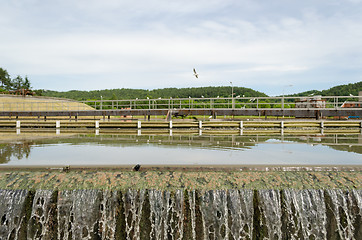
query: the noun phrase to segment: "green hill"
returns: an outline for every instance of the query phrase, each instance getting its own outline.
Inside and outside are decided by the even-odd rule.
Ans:
[[[187,88],[167,88],[150,90],[138,89],[128,89],[124,88],[120,89],[111,89],[87,91],[72,90],[70,91],[61,92],[49,90],[43,90],[42,94],[43,96],[63,98],[73,99],[81,101],[84,100],[102,99],[101,98],[109,100],[126,99],[133,99],[137,98],[141,99],[150,98],[171,98],[169,97],[178,98],[186,98],[191,97],[195,98],[206,97],[231,97],[232,88],[229,86],[209,87]],[[316,90],[311,90],[287,96],[307,96],[311,95],[334,96],[348,96],[351,94],[358,97],[358,91],[362,91],[362,80],[360,82],[336,86],[329,89],[320,91]],[[239,87],[233,87],[234,96],[257,97],[266,97],[266,94],[249,88]]]
[[[116,100],[117,99],[131,99],[140,98],[140,99],[148,97],[151,98],[171,98],[169,97],[178,98],[189,98],[187,97],[199,98],[203,96],[206,98],[209,97],[231,97],[232,89],[231,87],[222,86],[220,87],[210,87],[188,88],[167,88],[150,90],[136,89],[110,89],[102,90],[86,91],[82,91],[74,90],[65,92],[61,92],[46,90],[43,91],[42,95],[51,97],[66,98],[78,100],[99,99],[102,97],[104,99]],[[256,97],[258,96],[262,97],[267,95],[261,92],[256,91],[249,88],[237,87],[233,87],[234,96]]]
[[[353,95],[358,97],[359,91],[362,91],[362,81],[359,82],[342,85],[339,85],[326,90],[318,91],[319,90],[314,90],[306,91],[301,93],[290,95],[288,96],[308,96],[314,94],[312,95],[332,96],[350,96],[351,93]]]

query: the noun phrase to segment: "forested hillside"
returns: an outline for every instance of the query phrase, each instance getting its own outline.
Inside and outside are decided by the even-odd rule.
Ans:
[[[178,98],[186,98],[191,97],[195,98],[206,97],[231,97],[232,91],[232,87],[210,87],[188,88],[169,88],[149,90],[135,89],[111,89],[105,90],[83,91],[79,91],[75,90],[64,92],[60,92],[47,90],[43,91],[43,95],[53,97],[67,98],[79,100],[100,99],[100,98],[113,100],[120,99],[150,98],[171,98],[169,97]],[[266,94],[253,90],[249,88],[237,87],[233,87],[234,96],[257,97],[267,96]]]
[[[72,99],[79,100],[101,99],[101,95],[103,99],[115,100],[120,99],[133,99],[137,98],[141,99],[150,98],[171,98],[169,97],[178,98],[186,98],[191,97],[195,98],[206,97],[231,97],[232,90],[231,86],[222,86],[218,87],[209,87],[187,88],[167,88],[150,90],[138,89],[112,89],[88,91],[81,91],[75,90],[62,92],[47,90],[43,90],[42,95],[46,96]],[[316,90],[312,90],[296,94],[290,95],[288,96],[308,96],[312,95],[333,96],[348,96],[351,94],[358,97],[358,91],[362,91],[362,80],[360,82],[336,86],[329,89],[320,91]],[[266,94],[249,88],[237,87],[233,87],[234,96],[257,97],[267,96]]]
[[[290,95],[291,96],[308,96],[314,94],[312,95],[332,96],[350,96],[350,94],[355,95],[353,96],[358,96],[359,91],[362,91],[362,81],[360,81],[360,82],[336,86],[329,89],[320,91],[316,90],[312,90],[296,94]]]

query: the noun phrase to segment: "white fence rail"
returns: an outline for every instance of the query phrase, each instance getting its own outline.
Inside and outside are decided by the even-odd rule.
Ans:
[[[257,109],[276,109],[299,108],[303,109],[308,108],[330,109],[351,108],[362,108],[362,97],[340,96],[326,96],[320,97],[316,97],[245,97],[223,98],[175,98],[139,99],[117,100],[97,100],[77,102],[75,101],[59,101],[55,100],[33,101],[3,101],[0,97],[0,111],[70,111],[97,110],[137,109],[248,109],[252,108]]]

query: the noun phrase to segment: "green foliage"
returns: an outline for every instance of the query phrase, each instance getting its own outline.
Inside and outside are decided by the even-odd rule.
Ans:
[[[102,98],[111,100],[120,99],[145,99],[148,97],[152,99],[161,98],[188,98],[190,97],[195,98],[199,98],[206,97],[204,98],[215,97],[231,97],[232,90],[231,87],[200,87],[198,88],[169,88],[149,90],[137,89],[109,89],[103,90],[85,91],[81,91],[73,90],[65,92],[60,92],[47,90],[43,90],[43,95],[53,97],[68,98],[78,100],[98,100]],[[249,88],[238,87],[234,87],[234,96],[239,96],[237,95],[248,97],[258,97],[266,97],[267,95],[263,93],[253,90]]]
[[[320,91],[316,90],[312,90],[288,96],[309,96],[313,95],[332,96],[348,96],[351,94],[358,97],[359,91],[362,91],[362,81],[360,81],[360,82],[336,86],[329,89]]]
[[[16,78],[12,79],[11,79],[9,74],[8,73],[6,69],[0,68],[0,75],[1,89],[9,91],[10,90],[26,89],[30,89],[31,87],[30,82],[27,76],[24,77],[26,78],[22,78],[19,74]]]
[[[37,89],[39,90],[34,90],[35,94],[38,96],[43,96],[43,90],[41,89]]]
[[[7,71],[8,70],[6,70],[2,68],[0,68],[0,76],[1,88],[3,89],[7,89],[8,86],[11,86],[11,80],[10,76]]]

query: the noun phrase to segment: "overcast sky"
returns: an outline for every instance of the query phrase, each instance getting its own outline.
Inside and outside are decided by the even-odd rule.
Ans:
[[[228,86],[232,85],[252,88],[270,95],[278,95],[315,89],[322,90],[337,85],[362,81],[362,0],[272,0],[172,0],[101,0],[14,0],[0,2],[0,67],[7,69],[13,78],[17,75],[28,76],[34,88],[57,90],[87,90],[121,88],[133,88],[150,89],[172,87]],[[197,80],[193,75],[193,67],[200,73]]]

